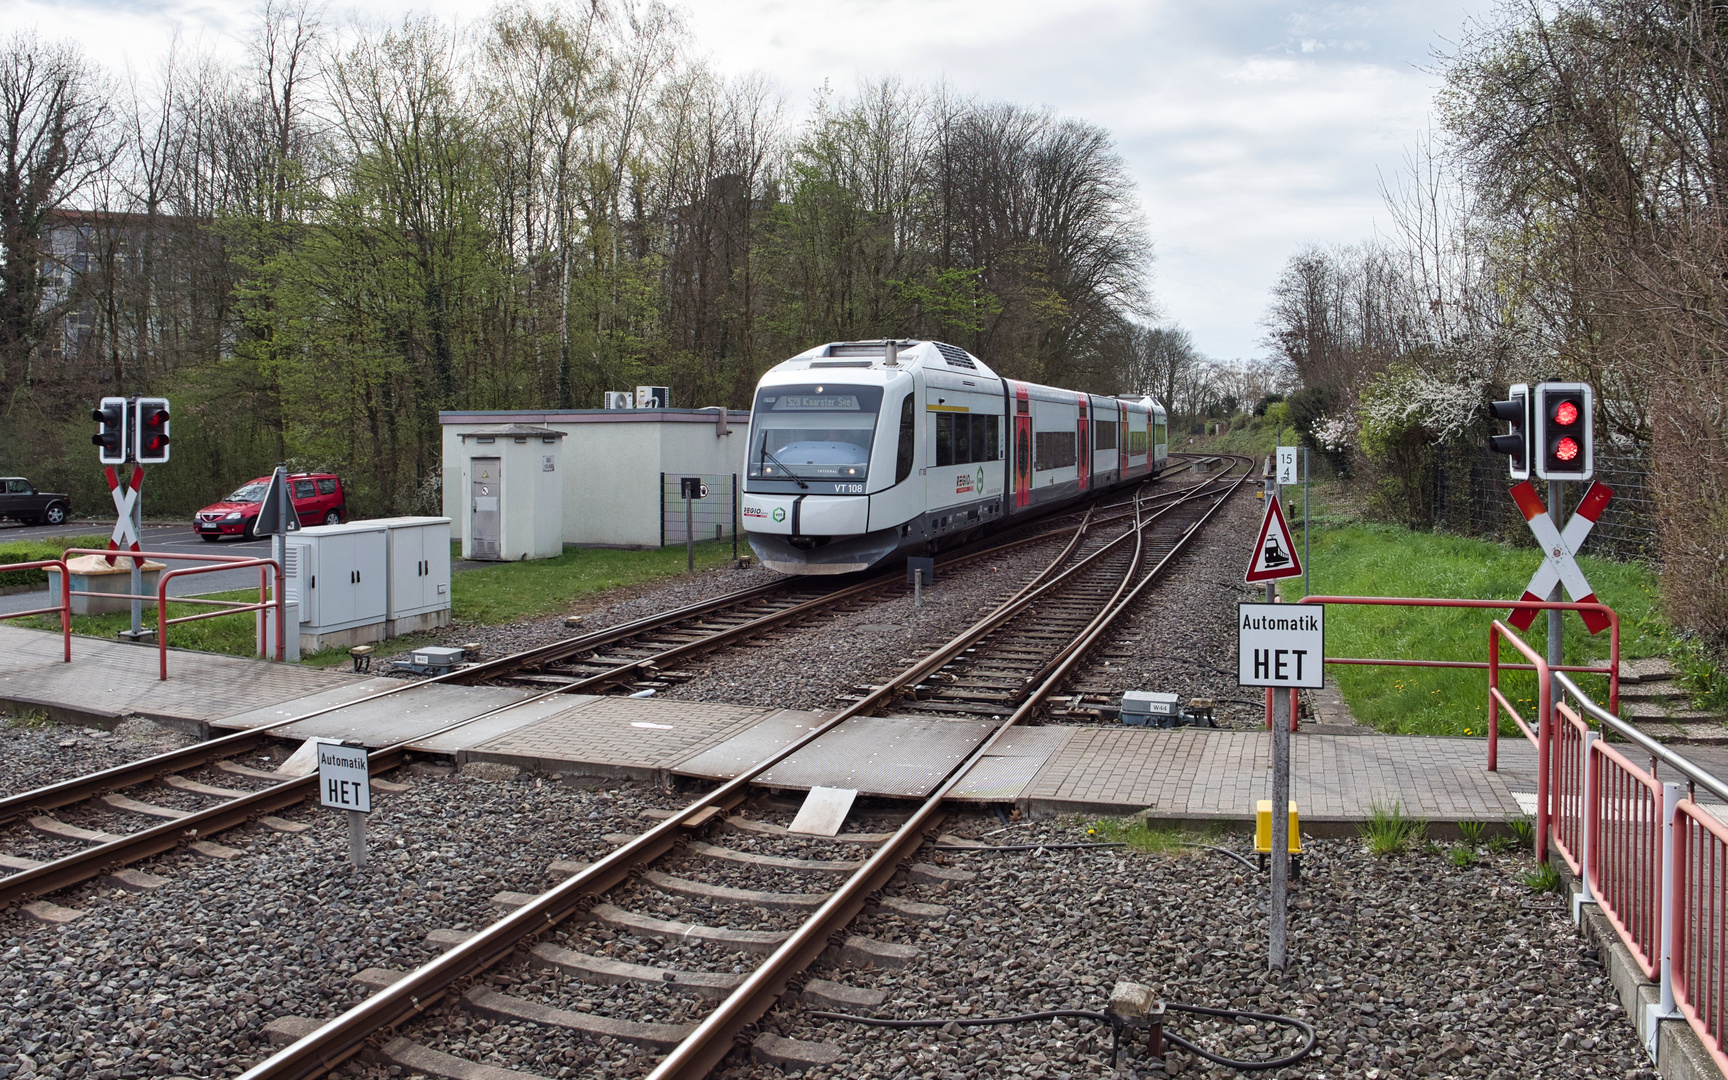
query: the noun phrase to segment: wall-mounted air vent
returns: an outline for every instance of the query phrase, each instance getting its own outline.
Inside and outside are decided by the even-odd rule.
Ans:
[[[950,366],[976,370],[976,365],[968,353],[957,347],[944,343],[937,342],[936,347]]]

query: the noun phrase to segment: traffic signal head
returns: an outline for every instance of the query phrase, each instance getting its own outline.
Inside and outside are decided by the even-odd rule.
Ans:
[[[1590,480],[1593,474],[1592,393],[1588,385],[1580,383],[1542,383],[1535,388],[1534,406],[1535,418],[1534,462],[1537,475],[1544,480]]]
[[[92,410],[91,417],[98,425],[98,429],[91,442],[98,447],[100,462],[104,464],[122,464],[127,461],[129,448],[128,436],[128,423],[129,403],[125,397],[104,397],[97,408]]]
[[[169,460],[170,448],[170,424],[169,401],[164,398],[141,397],[137,401],[135,430],[136,434],[135,460],[141,464],[165,463]]]
[[[1529,387],[1525,384],[1516,384],[1510,388],[1509,399],[1491,403],[1491,412],[1494,420],[1509,423],[1509,433],[1491,435],[1489,444],[1492,451],[1509,455],[1509,474],[1513,479],[1524,480],[1529,477],[1531,464]]]

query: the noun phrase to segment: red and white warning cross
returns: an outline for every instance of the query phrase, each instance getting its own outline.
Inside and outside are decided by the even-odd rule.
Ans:
[[[144,469],[140,466],[134,466],[130,481],[126,483],[120,482],[114,467],[105,468],[105,475],[118,516],[108,547],[110,551],[119,550],[140,551],[141,547],[133,522],[133,512],[141,487]],[[110,565],[114,564],[115,556],[111,554],[105,557]]]
[[[1601,483],[1593,483],[1586,492],[1577,510],[1562,530],[1556,527],[1535,487],[1526,480],[1510,490],[1544,554],[1544,561],[1534,574],[1521,599],[1528,601],[1545,601],[1556,583],[1560,583],[1574,603],[1596,603],[1593,590],[1575,560],[1576,554],[1613,495],[1612,489]],[[1587,610],[1579,613],[1591,634],[1599,633],[1610,625],[1607,616],[1600,612]],[[1537,608],[1520,608],[1508,620],[1519,629],[1527,629],[1536,618]]]

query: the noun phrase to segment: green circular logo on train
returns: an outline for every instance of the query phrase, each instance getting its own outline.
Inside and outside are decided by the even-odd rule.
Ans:
[[[785,520],[786,514],[784,508],[776,507],[773,512],[772,519],[777,523]]]
[[[984,469],[980,466],[977,473],[975,491],[981,494],[984,484]]]

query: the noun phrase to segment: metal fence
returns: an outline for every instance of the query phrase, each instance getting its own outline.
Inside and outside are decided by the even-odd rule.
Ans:
[[[1597,905],[1645,975],[1658,983],[1658,1001],[1650,1007],[1651,1019],[1683,1018],[1698,1036],[1717,1067],[1728,1073],[1728,823],[1728,785],[1674,749],[1655,741],[1588,698],[1566,674],[1553,672],[1554,695],[1543,692],[1533,728],[1514,712],[1514,718],[1538,746],[1538,858],[1549,843],[1582,882],[1581,902]],[[1542,686],[1549,686],[1549,667],[1532,653]],[[1495,633],[1516,643],[1516,635],[1496,620]]]
[[[730,539],[736,549],[739,538],[739,487],[737,474],[660,473],[661,513],[660,546],[682,545],[690,541],[700,542]],[[687,501],[683,493],[685,479],[695,479],[707,494]]]
[[[1507,457],[1476,448],[1448,447],[1440,450],[1432,519],[1437,528],[1466,535],[1487,537],[1524,546],[1534,544],[1521,512],[1508,494],[1513,483],[1507,476]],[[1647,447],[1615,448],[1598,445],[1594,451],[1595,479],[1613,489],[1614,497],[1591,532],[1588,547],[1591,554],[1622,560],[1645,558],[1656,554],[1657,510],[1651,484],[1651,465]],[[1563,516],[1570,513],[1584,493],[1585,485],[1569,484]]]

